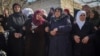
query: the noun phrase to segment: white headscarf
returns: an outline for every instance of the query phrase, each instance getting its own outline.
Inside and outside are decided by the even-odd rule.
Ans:
[[[86,20],[82,21],[80,20],[80,16],[83,14],[85,14],[85,18],[86,16],[86,12],[82,10],[80,12],[79,10],[76,16],[76,22],[81,30],[81,28],[82,28],[85,23]]]
[[[26,15],[26,16],[30,16],[29,15],[34,13],[32,9],[30,8],[24,8],[22,11],[22,13]]]

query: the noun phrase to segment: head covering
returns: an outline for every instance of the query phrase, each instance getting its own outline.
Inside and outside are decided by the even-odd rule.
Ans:
[[[60,16],[59,17],[60,19],[63,14],[63,12],[62,8],[58,7],[56,8],[55,9],[54,14],[57,10],[60,11]]]
[[[64,12],[67,12],[69,16],[70,12],[69,9],[64,9]]]
[[[85,23],[85,20],[83,21],[80,20],[80,16],[83,14],[85,14],[85,18],[86,16],[86,12],[82,10],[80,12],[79,10],[76,16],[76,22],[81,30],[81,28],[82,28]]]
[[[51,6],[49,13],[50,13],[54,12],[55,9],[52,7]],[[53,12],[51,12],[51,11],[52,11]]]
[[[14,3],[12,7],[14,12],[15,12],[14,9],[15,6],[19,6],[21,9],[21,5],[17,3]]]
[[[22,13],[26,15],[27,17],[32,14],[34,13],[32,9],[30,8],[24,8],[22,11]]]
[[[46,10],[42,9],[39,9],[42,11],[43,15],[47,16],[47,14]]]
[[[34,13],[32,21],[36,26],[38,26],[44,23],[45,19],[43,18],[44,17],[40,18],[40,20],[37,20],[36,17],[37,14],[41,14],[42,16],[42,11],[40,10],[36,10]]]
[[[61,9],[63,8],[58,7],[56,8],[55,9],[55,13],[57,9],[58,10],[59,10],[62,15],[63,10]]]
[[[49,18],[54,14],[54,10],[56,10],[52,7],[51,6],[49,13],[48,14]]]
[[[54,11],[55,10],[54,7],[52,7],[49,9]]]

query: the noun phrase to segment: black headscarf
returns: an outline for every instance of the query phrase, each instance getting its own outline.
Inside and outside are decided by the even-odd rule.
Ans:
[[[14,10],[15,5],[16,6],[19,6],[21,9],[21,5],[17,3],[14,3],[12,7],[13,8],[13,12],[16,13]],[[21,10],[20,11],[21,13]]]
[[[63,14],[63,9],[59,7],[57,7],[56,9],[55,7],[54,14],[57,10],[60,11],[60,17],[58,18],[63,18],[61,17],[65,14]]]
[[[63,11],[62,8],[58,7],[56,8],[55,8],[54,12],[56,12],[56,10],[59,10],[62,15]]]

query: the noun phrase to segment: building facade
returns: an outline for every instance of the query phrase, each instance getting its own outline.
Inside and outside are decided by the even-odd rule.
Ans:
[[[64,9],[66,8],[70,10],[70,11],[72,15],[74,11],[74,7],[75,8],[81,9],[82,6],[80,6],[82,5],[75,2],[73,1],[75,0],[38,0],[34,2],[29,5],[23,7],[28,7],[33,9],[35,11],[37,9],[42,9],[40,8],[47,10],[45,11],[49,12],[50,7],[55,7],[53,8],[60,7]]]

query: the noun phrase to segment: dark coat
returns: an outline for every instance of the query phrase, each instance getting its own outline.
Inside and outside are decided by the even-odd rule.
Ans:
[[[77,23],[73,24],[73,31],[72,29],[73,35],[71,36],[78,35],[80,38],[81,42],[79,43],[75,43],[75,41],[73,45],[74,51],[74,56],[94,56],[94,43],[93,43],[95,38],[93,37],[95,36],[94,31],[93,24],[89,23],[90,22],[85,22],[85,24],[83,26],[81,30],[79,28],[77,24],[75,24]],[[82,41],[82,40],[85,36],[89,36],[89,42],[87,44],[83,44]]]
[[[75,20],[73,16],[71,14],[67,15],[69,16],[71,23],[72,24],[73,24]]]
[[[2,50],[6,51],[6,41],[4,35],[5,34],[0,33],[0,50]]]
[[[45,33],[46,35],[44,28],[45,30],[46,23],[42,23],[44,24],[38,26],[37,28],[33,29],[34,33],[33,33],[31,29],[32,27],[32,19],[28,19],[30,20],[26,21],[25,25],[24,25],[26,29],[25,32],[25,56],[45,56],[45,47],[46,49],[45,45],[46,41],[46,38],[45,35],[46,37]]]
[[[3,25],[4,30],[7,30],[8,29],[7,24],[8,19],[9,17],[1,15],[0,16],[2,18],[1,21],[0,20],[2,27]]]
[[[15,13],[9,16],[8,24],[9,30],[8,43],[8,56],[23,56],[24,40],[23,36],[21,38],[16,38],[14,37],[14,33],[21,33],[23,35],[23,31],[22,28],[24,24],[27,19],[28,18],[21,13]]]
[[[0,31],[0,51],[1,49],[5,51],[6,51],[6,40],[4,34],[5,33],[1,31],[4,31],[5,27],[5,23],[6,23],[4,19],[5,19],[3,15],[0,15],[0,28],[1,26]]]
[[[98,30],[96,32],[96,36],[95,43],[96,55],[96,56],[100,56],[100,21],[98,25]]]
[[[71,51],[71,46],[72,48],[70,38],[71,25],[71,22],[69,21],[70,19],[66,16],[61,16],[57,21],[55,17],[54,17],[51,19],[50,24],[50,31],[54,29],[54,28],[58,28],[58,31],[56,35],[54,36],[50,36],[50,40],[49,51],[49,55],[47,56],[71,56],[72,52]]]

